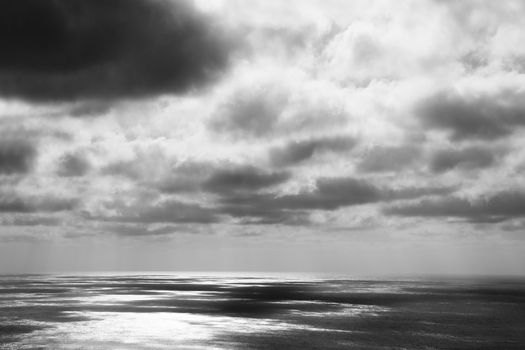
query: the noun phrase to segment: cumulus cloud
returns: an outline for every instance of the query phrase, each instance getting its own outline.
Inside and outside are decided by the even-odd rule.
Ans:
[[[58,175],[65,177],[79,177],[85,175],[90,169],[90,164],[88,160],[84,156],[77,154],[66,154],[60,159],[59,164]]]
[[[452,140],[495,140],[510,135],[519,127],[525,126],[525,106],[523,94],[512,91],[501,91],[500,93],[477,96],[462,95],[452,92],[441,92],[421,102],[416,111],[425,127],[441,130],[448,132]]]
[[[296,225],[310,225],[309,211],[283,208],[282,206],[274,202],[274,197],[267,195],[262,195],[252,194],[250,195],[243,195],[231,196],[222,200],[218,212],[240,219],[241,223],[250,224],[262,224],[266,225],[275,224],[280,224],[293,226]]]
[[[269,189],[285,182],[291,178],[291,173],[283,171],[273,171],[257,167],[252,165],[232,164],[228,162],[221,164],[217,164],[202,162],[182,162],[168,171],[157,181],[150,183],[151,186],[166,194],[178,194],[203,192],[218,194],[234,192],[252,192],[262,190]]]
[[[186,193],[197,192],[201,190],[204,182],[208,179],[215,168],[211,164],[194,162],[184,162],[176,166],[167,176],[156,183],[154,186],[164,193]]]
[[[230,46],[221,31],[212,20],[197,12],[195,8],[185,1],[65,0],[29,0],[21,2],[3,2],[0,7],[0,45],[3,53],[0,59],[0,95],[34,101],[69,101],[81,99],[98,99],[107,100],[130,97],[140,97],[172,92],[183,93],[216,77],[226,67]]]
[[[415,188],[414,187],[394,189],[378,186],[369,181],[353,177],[343,178],[324,178],[317,180],[315,190],[311,192],[306,192],[295,195],[287,195],[280,197],[275,201],[285,208],[334,210],[341,207],[401,199],[415,198],[427,195],[441,194],[450,192],[450,188],[433,187]]]
[[[299,135],[303,132],[309,133],[313,131],[332,130],[345,125],[348,116],[344,106],[344,99],[338,91],[330,84],[308,80],[301,74],[277,72],[269,72],[268,76],[255,78],[250,75],[242,79],[221,98],[207,127],[215,134],[244,140],[257,139],[271,139],[281,136]]]
[[[477,146],[465,147],[467,148],[438,150],[431,157],[430,169],[436,173],[446,172],[455,169],[462,169],[467,170],[487,168],[493,165],[497,160],[496,151],[492,148]]]
[[[338,153],[350,150],[354,147],[356,143],[355,139],[349,136],[328,136],[290,142],[281,147],[272,148],[269,153],[270,163],[277,167],[292,165],[308,160],[317,154],[331,152]]]
[[[279,222],[296,220],[300,217],[304,219],[311,210],[323,210],[328,211],[350,206],[406,199],[410,199],[428,196],[442,195],[450,193],[454,189],[443,187],[408,187],[396,189],[376,185],[367,180],[349,177],[323,178],[316,181],[315,189],[294,194],[277,195],[270,193],[242,193],[225,196],[220,199],[218,211],[237,217],[258,217],[265,221],[275,221]]]
[[[218,218],[214,211],[196,204],[183,202],[177,200],[169,199],[152,203],[150,202],[136,202],[131,204],[119,203],[114,203],[106,206],[107,212],[104,212],[99,215],[88,215],[89,218],[98,220],[107,221],[144,223],[210,223],[217,222]]]
[[[316,181],[316,188],[314,191],[301,193],[294,195],[286,195],[278,198],[277,202],[284,208],[305,209],[316,209],[331,210],[346,206],[370,203],[379,201],[383,198],[381,189],[366,180],[351,178],[324,178]]]
[[[13,139],[6,135],[1,135],[7,138],[0,140],[0,174],[23,174],[30,171],[37,154],[37,150],[33,144],[26,140],[18,139]]]
[[[238,137],[260,137],[265,136],[273,132],[280,117],[288,102],[288,96],[286,91],[282,88],[269,86],[262,86],[258,88],[249,88],[243,91],[237,91],[226,101],[219,108],[215,117],[209,125],[214,130],[221,133],[228,133]]]
[[[122,177],[139,182],[144,181],[153,181],[162,176],[173,168],[176,163],[175,159],[166,154],[165,149],[156,144],[147,143],[144,147],[134,147],[121,155],[117,153],[111,160],[102,165],[99,171],[102,175],[114,177]],[[109,153],[113,150],[108,149]]]
[[[74,209],[78,203],[78,199],[74,198],[65,198],[49,196],[28,196],[22,195],[12,192],[0,192],[0,213],[25,213],[48,212],[53,212],[70,211]]]
[[[250,166],[220,170],[215,171],[203,184],[203,188],[208,191],[218,193],[237,191],[242,191],[246,190],[250,191],[254,191],[271,187],[282,183],[286,181],[290,178],[290,174],[286,172],[272,172],[266,171]]]
[[[414,145],[405,145],[401,146],[395,146],[375,147],[365,152],[361,160],[357,165],[358,171],[367,173],[368,172],[378,172],[399,171],[412,165],[417,162],[421,154],[421,149]]]

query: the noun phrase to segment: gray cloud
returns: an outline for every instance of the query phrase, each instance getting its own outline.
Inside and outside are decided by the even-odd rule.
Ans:
[[[114,162],[103,167],[102,167],[100,171],[102,175],[116,176],[120,176],[131,179],[136,180],[141,178],[141,172],[138,165],[139,161],[135,160],[133,161],[120,161]]]
[[[323,178],[316,181],[316,189],[311,192],[302,193],[295,195],[286,195],[278,198],[277,202],[284,208],[303,209],[313,209],[332,210],[344,206],[356,205],[375,202],[379,201],[383,198],[381,189],[365,180],[350,178]]]
[[[238,91],[225,103],[219,108],[209,126],[214,131],[222,134],[227,133],[239,138],[252,137],[263,137],[273,132],[279,121],[280,115],[285,108],[288,102],[288,97],[286,92],[282,91],[275,87],[270,87],[265,89],[250,91]]]
[[[276,195],[269,193],[233,193],[221,197],[219,201],[219,205],[216,210],[221,213],[237,218],[241,218],[244,223],[259,224],[276,224],[297,223],[299,219],[305,224],[308,220],[308,212],[304,210],[298,210],[284,206]]]
[[[450,186],[430,186],[426,187],[407,187],[395,189],[383,188],[383,200],[386,201],[407,200],[412,199],[428,196],[441,196],[448,195],[456,191],[458,187]]]
[[[399,171],[412,164],[418,160],[421,152],[419,147],[409,145],[404,146],[390,147],[375,147],[368,151],[357,165],[357,170],[364,173],[375,172]]]
[[[230,198],[227,203],[223,203],[218,211],[224,214],[229,215],[235,218],[240,218],[242,224],[249,224],[268,225],[279,224],[291,226],[310,225],[309,213],[306,211],[290,210],[277,207],[272,207],[271,201],[267,196],[255,195],[250,198],[254,201],[248,204],[246,197],[236,199]]]
[[[470,200],[454,196],[434,199],[424,199],[414,203],[393,206],[385,209],[385,213],[391,215],[411,217],[450,217],[461,218],[473,222],[481,222],[485,223],[494,222],[498,222],[512,218],[521,217],[525,217],[525,192],[518,190],[516,191],[506,191],[483,197],[474,200]]]
[[[0,95],[35,101],[69,101],[81,99],[96,99],[109,100],[118,98],[146,96],[170,92],[181,93],[212,79],[226,67],[230,46],[212,20],[199,13],[186,1],[110,0],[26,0],[2,2],[0,6],[0,45],[3,53],[0,58]]]
[[[90,219],[106,221],[144,223],[213,223],[219,220],[215,212],[211,209],[203,207],[197,204],[181,202],[176,200],[171,199],[152,204],[148,202],[142,203],[142,202],[131,205],[125,205],[121,203],[110,205],[110,210],[116,210],[117,213],[113,215],[108,214],[89,216]]]
[[[19,215],[11,216],[2,218],[0,221],[2,225],[17,226],[59,226],[62,220],[60,218],[52,216],[47,216],[28,214],[21,214]]]
[[[110,111],[113,105],[107,101],[90,101],[88,102],[84,102],[70,108],[69,110],[69,114],[74,117],[80,117],[78,118],[88,117],[92,117],[99,116],[105,114]]]
[[[436,173],[440,173],[455,169],[463,169],[467,170],[485,168],[489,167],[495,163],[497,159],[494,149],[477,146],[468,147],[459,149],[441,150],[436,152],[432,155],[430,167],[431,170]]]
[[[283,208],[333,210],[341,207],[386,201],[415,198],[427,195],[441,195],[445,193],[449,193],[453,189],[448,188],[434,187],[413,187],[394,189],[377,186],[367,180],[352,178],[324,178],[318,180],[315,191],[279,197],[277,201]]]
[[[60,160],[59,164],[58,175],[65,177],[77,177],[85,175],[90,169],[90,164],[88,160],[83,156],[79,154],[65,154]]]
[[[145,177],[143,166],[137,159],[133,161],[113,163],[103,169],[102,173],[106,175],[121,175],[140,182],[147,187],[152,188],[166,194],[201,192],[208,192],[217,194],[242,191],[257,191],[267,189],[285,182],[290,178],[291,174],[285,171],[271,171],[249,165],[239,165],[226,163],[216,164],[205,162],[194,162],[190,161],[178,163],[172,167],[168,166],[151,178]],[[163,159],[159,161],[165,162],[167,160]]]
[[[421,102],[416,111],[424,125],[431,128],[448,131],[453,140],[494,140],[509,135],[515,131],[516,126],[525,126],[525,105],[523,95],[504,91],[498,95],[472,97],[459,95],[454,93],[439,93]]]
[[[153,181],[166,173],[174,166],[175,160],[167,156],[160,148],[152,147],[153,148],[136,149],[132,159],[118,160],[108,163],[100,168],[99,174],[111,176],[119,176],[138,181]]]
[[[316,188],[312,191],[280,196],[269,193],[237,193],[224,196],[220,200],[218,211],[236,217],[255,217],[264,222],[295,222],[302,219],[304,223],[309,210],[334,210],[343,207],[373,203],[417,198],[421,197],[448,194],[454,190],[453,188],[439,187],[410,187],[395,189],[380,187],[362,179],[350,178],[323,178],[316,181]]]
[[[163,179],[154,185],[155,187],[164,193],[187,193],[200,191],[203,183],[210,175],[214,170],[212,164],[201,162],[184,162],[184,163],[177,165],[169,175],[168,178]]]
[[[286,172],[270,172],[250,166],[216,170],[202,185],[203,189],[211,192],[222,193],[236,191],[254,191],[271,187],[282,183],[286,181],[290,178],[290,174]]]
[[[29,172],[32,166],[37,153],[34,145],[26,140],[16,139],[10,139],[8,135],[6,139],[0,140],[0,174],[17,174]]]
[[[190,232],[194,233],[196,231],[193,229],[182,229],[178,226],[170,225],[165,225],[158,227],[151,227],[158,225],[139,224],[131,223],[133,224],[114,223],[103,226],[104,233],[109,232],[113,233],[119,236],[126,237],[154,237],[170,235],[170,234],[182,232]]]
[[[24,213],[47,212],[56,212],[73,210],[78,203],[78,200],[73,198],[46,197],[28,196],[21,196],[15,193],[0,193],[0,212],[7,213]]]
[[[348,120],[348,116],[341,104],[332,102],[329,95],[324,99],[320,98],[317,93],[300,86],[292,86],[277,79],[273,80],[247,84],[241,84],[231,91],[217,107],[208,125],[209,130],[221,136],[236,139],[256,139],[273,138],[277,136],[288,136],[306,131],[334,130],[336,126],[345,126]]]
[[[271,148],[269,155],[271,164],[275,166],[284,166],[293,165],[309,159],[316,154],[326,152],[341,152],[349,150],[355,146],[356,142],[352,137],[339,135],[337,136],[329,136],[291,142],[281,147]]]

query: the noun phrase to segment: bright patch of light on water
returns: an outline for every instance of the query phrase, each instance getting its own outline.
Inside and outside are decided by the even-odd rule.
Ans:
[[[412,281],[329,280],[267,277],[211,276],[105,276],[44,276],[0,277],[0,348],[9,350],[58,349],[124,349],[138,350],[161,349],[254,349],[258,350],[319,348],[324,349],[421,349],[453,348],[472,349],[485,348],[524,349],[525,339],[522,335],[525,319],[522,312],[525,299],[525,281],[488,281],[455,283]]]
[[[123,349],[221,349],[221,346],[212,346],[211,343],[215,336],[226,333],[248,334],[253,333],[271,333],[296,328],[303,329],[308,327],[267,319],[249,319],[236,317],[206,316],[184,313],[118,313],[99,312],[95,313],[72,313],[72,316],[83,316],[93,318],[89,321],[66,323],[58,323],[55,328],[35,332],[20,343],[20,348],[29,347],[38,344],[52,344],[53,347],[63,349],[77,349],[81,348],[100,349],[109,347],[113,349],[116,344]]]

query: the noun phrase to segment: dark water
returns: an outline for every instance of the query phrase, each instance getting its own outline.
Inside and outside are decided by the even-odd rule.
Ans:
[[[164,275],[106,275],[84,276],[34,275],[30,276],[0,276],[0,348],[5,349],[525,349],[525,280],[448,280],[382,281],[376,280],[320,279],[301,277],[278,278]]]

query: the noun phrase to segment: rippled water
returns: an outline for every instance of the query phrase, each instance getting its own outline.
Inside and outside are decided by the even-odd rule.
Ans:
[[[22,276],[0,276],[0,349],[277,349],[525,349],[525,280],[497,280],[393,281],[272,277],[274,278],[211,276],[155,275],[95,275],[89,276],[26,275]]]

